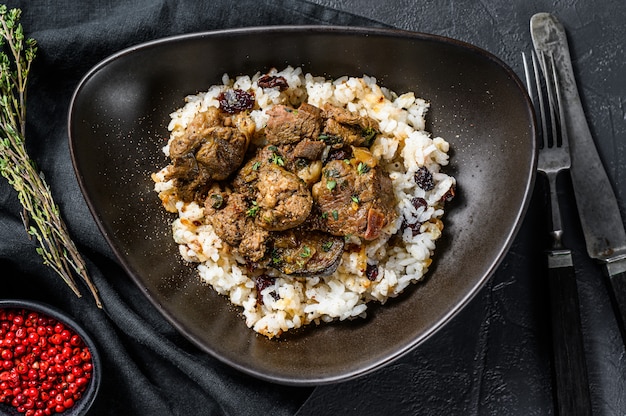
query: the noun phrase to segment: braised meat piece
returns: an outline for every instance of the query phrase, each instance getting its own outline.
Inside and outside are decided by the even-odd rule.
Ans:
[[[310,160],[319,160],[325,147],[326,146],[324,142],[320,140],[313,140],[306,138],[297,143],[291,152],[292,158],[300,158]]]
[[[272,240],[271,255],[269,266],[273,267],[285,274],[302,277],[313,276],[325,276],[334,273],[340,262],[345,242],[344,238],[317,231],[297,230],[290,230],[274,234]]]
[[[281,105],[276,105],[267,111],[269,119],[265,128],[265,132],[267,140],[270,144],[276,145],[293,144],[305,139],[317,140],[320,134],[322,122],[321,110],[314,106],[304,103],[297,110],[290,107]]]
[[[323,132],[323,137],[326,142],[334,147],[341,147],[345,145],[360,146],[369,147],[378,133],[379,126],[377,121],[367,116],[361,116],[344,108],[334,106],[330,104],[326,104],[323,108],[323,115],[325,122]]]
[[[259,208],[257,222],[262,228],[272,231],[280,231],[295,227],[304,222],[310,213],[313,202],[311,194],[306,184],[294,174],[273,163],[267,163],[260,167],[257,186],[258,191],[256,200]]]
[[[240,193],[223,191],[214,185],[205,201],[205,216],[207,220],[213,227],[217,235],[225,242],[237,250],[243,256],[252,261],[257,262],[263,259],[267,251],[267,244],[269,232],[255,225],[255,205]]]
[[[370,241],[380,236],[382,229],[396,219],[395,207],[396,203],[391,180],[368,150],[364,148],[353,148],[353,158],[348,161],[342,160],[331,160],[324,167],[322,173],[322,180],[313,186],[312,193],[322,217],[321,226],[323,230],[337,236],[354,235]]]
[[[185,201],[202,198],[207,186],[213,181],[226,179],[230,175],[237,170],[243,161],[250,140],[251,130],[249,126],[250,122],[241,120],[239,126],[230,116],[226,116],[216,108],[211,108],[206,111],[198,114],[189,124],[184,134],[174,139],[170,144],[171,169],[169,173],[169,178],[175,178],[179,196]]]

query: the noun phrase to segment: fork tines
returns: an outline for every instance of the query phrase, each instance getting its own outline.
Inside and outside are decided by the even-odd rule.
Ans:
[[[531,52],[532,66],[532,74],[525,53],[522,53],[524,68],[529,95],[535,106],[539,111],[542,137],[539,144],[540,148],[557,146],[558,147],[568,148],[568,142],[567,131],[565,127],[564,117],[559,79],[556,70],[553,57],[551,53],[547,54],[540,51],[538,56]],[[546,105],[542,91],[545,91],[548,101],[546,110]],[[540,76],[539,71],[540,67],[545,75],[545,77]],[[537,97],[534,96],[533,90],[537,91]],[[542,86],[542,79],[546,81]],[[531,75],[534,79],[534,83],[532,82]]]

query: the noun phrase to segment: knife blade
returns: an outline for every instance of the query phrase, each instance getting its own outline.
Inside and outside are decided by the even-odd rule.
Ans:
[[[598,153],[585,116],[573,71],[566,32],[556,17],[548,13],[537,13],[531,17],[531,36],[535,50],[541,51],[553,56],[559,79],[564,107],[564,116],[570,141],[571,161],[570,171],[576,203],[585,240],[588,255],[601,263],[608,281],[608,287],[622,339],[626,344],[626,243],[626,233],[615,194]]]

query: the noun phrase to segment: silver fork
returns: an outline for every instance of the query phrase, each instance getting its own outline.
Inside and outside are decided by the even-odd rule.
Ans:
[[[557,188],[557,178],[561,172],[568,172],[571,165],[567,129],[565,124],[558,76],[552,56],[541,53],[537,56],[532,53],[532,73],[525,54],[522,55],[528,91],[538,113],[541,127],[537,170],[547,177],[549,185],[551,212],[551,246],[547,253],[552,325],[553,359],[558,415],[591,415],[591,405],[580,315],[577,286],[571,252],[562,243],[563,230]],[[547,104],[544,99],[544,83],[547,99]]]

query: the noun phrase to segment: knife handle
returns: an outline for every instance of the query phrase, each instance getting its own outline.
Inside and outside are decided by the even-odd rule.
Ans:
[[[591,415],[591,403],[580,316],[577,285],[573,266],[549,268],[549,280],[551,299],[551,309],[554,367],[556,382],[556,390],[558,415]]]
[[[610,286],[610,290],[614,311],[623,342],[626,344],[626,326],[625,328],[626,320],[626,271],[613,274],[608,273],[608,278]]]

